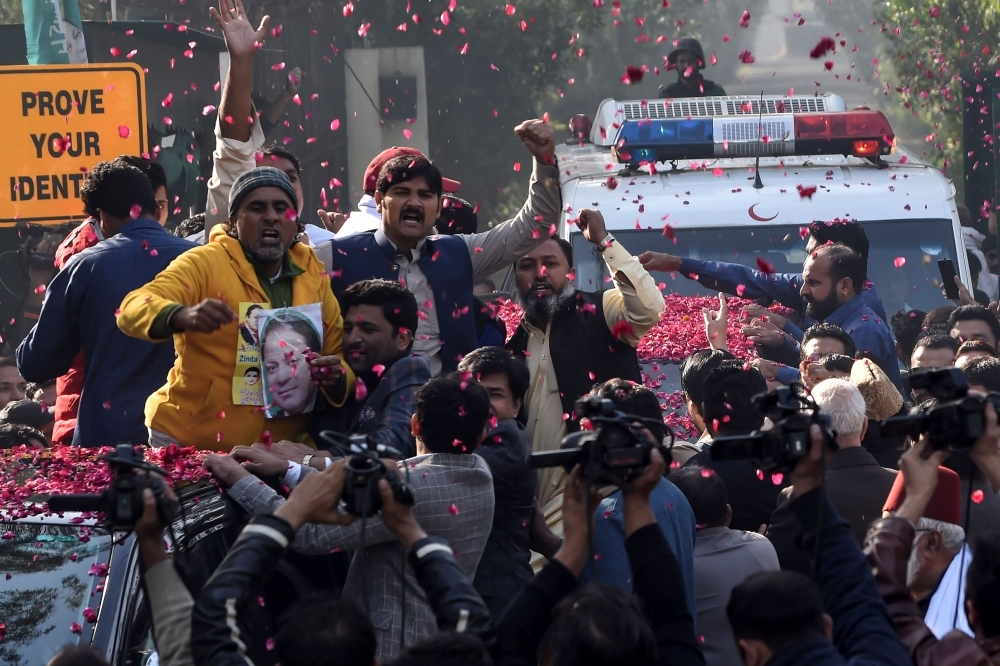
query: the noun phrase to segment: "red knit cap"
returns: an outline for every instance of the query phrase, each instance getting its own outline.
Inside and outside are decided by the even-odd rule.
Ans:
[[[923,517],[930,519],[961,526],[961,485],[959,475],[952,470],[945,467],[939,467],[939,476],[937,485],[934,493],[924,512]],[[893,486],[886,500],[883,511],[898,511],[906,496],[904,478],[901,470],[896,476]]]

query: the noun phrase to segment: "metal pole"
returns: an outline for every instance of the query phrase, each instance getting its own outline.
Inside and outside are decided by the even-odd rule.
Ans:
[[[117,0],[110,0],[111,14],[111,21],[113,22],[117,20]]]

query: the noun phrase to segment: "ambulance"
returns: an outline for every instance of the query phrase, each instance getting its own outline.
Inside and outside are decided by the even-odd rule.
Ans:
[[[956,205],[956,187],[939,170],[896,148],[891,126],[881,112],[864,109],[848,111],[839,95],[826,94],[818,96],[738,97],[624,101],[604,100],[598,109],[588,141],[574,140],[557,148],[564,208],[559,232],[575,247],[577,287],[586,291],[605,289],[607,270],[599,254],[572,222],[584,207],[602,211],[608,230],[634,255],[649,250],[705,260],[739,263],[756,268],[761,258],[777,272],[799,273],[805,258],[803,227],[814,221],[855,220],[863,224],[870,242],[869,277],[877,286],[888,314],[911,309],[926,310],[949,303],[942,298],[937,260],[951,258],[966,285],[969,275]],[[699,284],[682,276],[656,275],[667,283],[666,291],[690,295],[706,293]]]
[[[950,258],[966,286],[971,280],[960,228],[954,184],[937,169],[898,149],[890,123],[881,112],[865,109],[848,110],[842,98],[832,93],[813,96],[742,96],[618,101],[610,98],[601,103],[587,135],[585,130],[557,149],[563,205],[560,234],[574,246],[577,288],[589,292],[608,288],[611,278],[598,250],[583,237],[574,221],[584,207],[602,211],[609,232],[634,256],[649,250],[705,260],[769,266],[776,272],[800,273],[805,256],[805,226],[814,221],[855,220],[864,225],[870,244],[868,277],[876,286],[888,314],[915,309],[924,311],[951,303],[943,298],[938,260]],[[679,274],[654,273],[665,294],[709,295],[702,285]],[[665,383],[676,386],[674,372]]]

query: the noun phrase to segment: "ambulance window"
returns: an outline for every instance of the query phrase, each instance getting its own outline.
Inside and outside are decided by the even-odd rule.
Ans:
[[[941,293],[937,260],[947,258],[956,259],[952,222],[946,219],[864,221],[870,246],[868,277],[875,284],[889,316],[901,309],[928,310],[947,303]],[[756,269],[758,257],[782,273],[800,273],[805,254],[805,242],[800,233],[801,224],[675,229],[675,239],[664,236],[661,229],[640,230],[614,229],[614,235],[634,256],[649,250],[709,261],[738,263]],[[572,238],[576,259],[578,288],[587,291],[598,291],[610,288],[609,273],[597,250],[577,232]],[[681,275],[655,274],[655,280],[668,284],[665,293],[675,292],[684,295],[710,295],[712,291]]]

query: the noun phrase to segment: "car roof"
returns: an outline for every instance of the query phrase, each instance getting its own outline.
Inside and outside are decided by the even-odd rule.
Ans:
[[[885,160],[889,168],[879,168],[865,159],[832,155],[820,156],[762,157],[760,161],[761,189],[754,189],[754,158],[724,158],[658,165],[652,175],[647,168],[631,174],[614,160],[609,149],[587,144],[557,148],[566,219],[575,218],[580,208],[595,208],[603,212],[609,231],[642,228],[662,229],[667,224],[677,229],[751,225],[807,224],[815,220],[854,219],[861,221],[912,219],[957,219],[953,184],[936,169],[900,152]]]
[[[7,523],[30,524],[67,525],[82,526],[96,526],[99,522],[92,516],[85,517],[83,513],[79,512],[65,512],[61,514],[49,513],[43,505],[39,504],[42,508],[42,513],[21,517],[14,518],[6,514],[0,514],[0,521]]]

